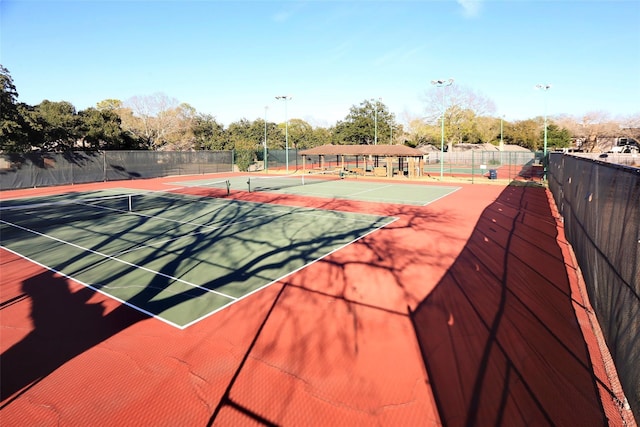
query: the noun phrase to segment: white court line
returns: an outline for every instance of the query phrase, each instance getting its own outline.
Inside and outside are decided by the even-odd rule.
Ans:
[[[252,221],[256,219],[261,219],[273,216],[296,215],[308,216],[312,217],[323,218],[333,217],[333,215],[320,214],[314,213],[318,210],[303,208],[302,212],[296,208],[291,209],[273,208],[274,212],[263,215],[255,216],[242,221],[237,221],[218,226],[209,226],[205,224],[201,224],[192,222],[188,222],[185,224],[201,226],[210,229],[206,231],[195,231],[172,238],[159,241],[154,241],[149,244],[144,244],[127,249],[113,254],[113,256],[120,256],[134,251],[156,246],[189,237],[197,235],[238,225]],[[348,218],[351,222],[358,223],[367,223],[371,222],[358,218],[364,215],[380,217],[379,215],[367,214],[357,214],[356,218]],[[153,219],[170,221],[172,220],[159,216],[149,216]],[[325,212],[333,212],[341,214],[348,214],[353,217],[350,212],[332,211]],[[128,213],[132,212],[122,211]],[[346,220],[344,217],[342,221]]]
[[[452,191],[448,192],[449,193],[443,195],[424,204],[421,206],[426,206],[439,200],[452,194],[457,191],[461,189],[463,187],[451,187],[452,189]],[[438,188],[450,188],[448,187],[442,186]]]
[[[230,302],[182,326],[176,324],[162,317],[141,308],[104,291],[55,269],[38,262],[1,245],[1,247],[40,266],[63,276],[132,308],[149,316],[160,320],[167,324],[182,330],[253,294],[277,282],[341,249],[398,220],[398,218],[393,218],[393,220],[385,223],[354,239],[318,258],[240,297],[235,297],[191,283],[181,279],[132,263],[122,260],[110,255],[106,254],[42,233],[0,219],[0,222],[49,239],[101,256],[106,259],[118,262],[183,283],[190,286],[227,298]],[[305,208],[295,208],[291,209],[279,208],[272,214],[263,215],[247,219],[246,221],[236,222],[215,227],[187,221],[181,221],[101,206],[89,205],[90,206],[160,220],[201,226],[212,229],[218,229],[269,216],[294,214],[308,216],[327,217],[331,215],[316,214],[317,209]],[[353,217],[352,213],[330,210],[336,213],[347,214],[352,222],[368,222],[357,217],[365,215],[383,218],[379,215],[369,214],[357,214]],[[174,240],[198,233],[191,233],[168,241]]]
[[[198,226],[209,230],[203,231],[195,231],[172,238],[153,242],[149,244],[140,245],[114,254],[114,256],[118,256],[138,250],[156,246],[185,238],[207,233],[210,232],[246,223],[254,220],[276,215],[276,213],[272,214],[269,214],[252,217],[242,221],[238,221],[216,226],[211,226],[204,224],[193,222],[182,222],[182,224]],[[170,219],[159,216],[148,216],[149,218],[160,221],[175,221]]]
[[[426,206],[451,194],[461,189],[463,187],[455,187],[439,186],[436,188],[443,188],[452,189],[448,193],[427,202],[418,206]],[[394,184],[387,185],[368,190],[363,191],[349,194],[347,197],[353,196],[380,189],[384,189],[395,186]],[[379,199],[382,200],[396,200],[394,199]],[[428,187],[422,187],[425,188],[430,188]],[[419,186],[415,188],[420,188]]]
[[[349,194],[349,196],[352,196],[362,194],[369,192],[385,189],[393,186],[393,184],[388,184],[390,185],[386,185],[379,187],[377,187]]]
[[[100,256],[104,258],[146,271],[187,285],[196,288],[201,289],[214,294],[233,300],[238,299],[231,296],[214,290],[208,289],[176,277],[160,272],[117,258],[113,256],[96,251],[43,233],[15,224],[0,219],[0,223],[3,223],[33,234],[68,245],[87,252]]]
[[[133,309],[151,317],[159,320],[178,329],[183,329],[183,327],[164,318],[141,308],[104,291],[80,280],[55,269],[14,251],[4,246],[0,245],[0,247],[14,254],[39,266],[74,282],[86,287],[107,297],[117,301]]]
[[[376,203],[384,203],[399,204],[417,206],[426,206],[461,189],[461,187],[435,186],[427,187],[429,188],[450,189],[448,193],[424,203],[420,203],[420,201],[412,201],[408,203],[405,199],[386,198],[380,197],[374,197],[362,199],[355,197],[351,199],[350,197],[376,190],[396,186],[402,186],[402,184],[389,184],[389,185],[347,194],[331,194],[324,192],[310,191],[304,190],[299,192],[291,191],[287,191],[287,189],[277,190],[273,191],[289,194],[305,196],[329,198],[329,197],[348,200],[362,201]],[[416,186],[417,189],[426,187],[422,187]]]
[[[328,256],[349,245],[398,220],[400,218],[393,218],[390,222],[383,224],[356,238],[334,249],[320,257],[315,259],[280,277],[248,293],[243,295],[235,300],[230,302],[223,306],[192,321],[185,325],[182,329],[184,329],[209,317],[225,308],[226,308],[270,286],[275,283],[279,282],[299,271],[319,261]]]
[[[324,198],[332,198],[360,202],[378,203],[393,204],[397,204],[417,206],[422,206],[421,204],[417,204],[417,202],[408,202],[404,199],[382,198],[381,197],[351,198],[352,194],[330,194],[323,192],[306,191],[302,192],[289,192],[286,194],[292,194],[297,195]],[[361,215],[368,215],[365,213],[361,213]]]

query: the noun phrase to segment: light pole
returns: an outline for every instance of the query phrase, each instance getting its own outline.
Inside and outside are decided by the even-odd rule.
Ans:
[[[503,151],[503,121],[504,117],[502,116],[501,115],[500,122],[500,151]]]
[[[502,165],[503,161],[503,153],[504,149],[503,136],[503,122],[504,116],[501,116],[500,119],[500,143],[499,147],[500,155],[500,165]]]
[[[382,98],[378,98],[377,100],[373,100],[374,102],[374,145],[377,145],[378,136],[377,135],[377,116],[378,106],[378,102],[382,100]]]
[[[288,128],[287,107],[287,103],[292,97],[288,95],[285,95],[281,96],[276,96],[275,98],[279,100],[284,100],[285,102],[285,144],[286,166],[286,171],[288,174],[289,170],[289,156],[288,151],[289,153],[288,138]]]
[[[263,153],[263,160],[264,164],[263,168],[267,173],[268,169],[267,150],[267,114],[268,106],[265,106],[264,130]]]
[[[547,98],[545,95],[544,100],[544,132],[543,155],[543,168],[544,172],[543,179],[546,180],[547,170],[547,158],[546,160],[547,152],[548,133],[547,126]],[[538,84],[534,87],[539,90],[542,90],[546,93],[551,88],[551,84]]]
[[[446,109],[445,104],[445,88],[453,84],[454,80],[451,78],[447,80],[432,80],[431,84],[442,88],[442,96],[443,102],[442,106],[441,129],[441,138],[440,161],[440,179],[442,182],[443,178],[444,166],[443,160],[444,156],[444,122]]]
[[[377,145],[377,101],[373,101],[375,102],[374,107],[375,112],[374,115],[374,145]]]

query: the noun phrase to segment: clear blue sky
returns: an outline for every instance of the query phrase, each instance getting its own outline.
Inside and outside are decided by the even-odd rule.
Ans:
[[[546,94],[547,113],[578,116],[591,111],[606,111],[613,117],[640,113],[640,0],[573,1],[488,1],[484,0],[344,1],[15,1],[1,0],[1,63],[9,69],[19,93],[19,101],[34,105],[44,100],[71,102],[79,111],[108,98],[124,100],[159,92],[195,107],[198,112],[212,114],[225,125],[237,120],[264,118],[266,105],[268,121],[284,122],[284,105],[274,99],[274,95],[291,95],[287,117],[304,119],[315,125],[328,126],[345,117],[351,106],[379,96],[399,121],[425,115],[425,92],[435,90],[430,80],[453,77],[456,83],[484,95],[496,104],[496,115],[513,121],[544,115],[544,95],[533,89],[538,82],[553,85]]]

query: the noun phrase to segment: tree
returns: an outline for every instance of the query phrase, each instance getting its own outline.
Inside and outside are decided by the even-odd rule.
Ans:
[[[261,144],[260,143],[263,139],[263,133],[258,130],[259,126],[254,122],[249,122],[246,118],[229,125],[228,131],[228,136],[231,143],[236,152],[236,163],[241,171],[247,171],[250,165],[257,160],[257,150]]]
[[[541,119],[530,119],[514,122],[510,127],[510,134],[516,144],[527,148],[536,151],[540,149],[542,144],[541,143],[539,130],[541,126]]]
[[[472,109],[463,109],[457,105],[452,105],[445,113],[445,141],[450,151],[454,143],[477,143],[481,141],[476,127],[476,115]]]
[[[229,143],[223,125],[217,122],[214,116],[206,114],[197,114],[194,118],[192,124],[192,130],[194,137],[194,149],[211,150],[227,150],[232,148]]]
[[[74,106],[70,103],[65,101],[55,102],[44,100],[33,108],[28,110],[30,125],[36,131],[32,133],[32,144],[44,151],[66,151],[74,148],[76,144],[81,138],[81,133],[79,128],[80,122]]]
[[[78,113],[80,121],[79,127],[82,141],[84,148],[99,149],[129,149],[137,147],[135,141],[131,138],[122,130],[120,117],[115,110],[107,109],[89,108]]]
[[[291,119],[288,126],[289,146],[294,149],[299,149],[310,148],[313,134],[313,129],[311,125],[305,121],[301,119]]]
[[[569,130],[565,128],[559,126],[554,123],[550,123],[547,127],[547,142],[548,148],[565,148],[571,146],[571,134]],[[544,138],[544,134],[542,134],[542,138]]]
[[[172,125],[163,136],[163,148],[173,150],[189,150],[193,148],[195,144],[195,137],[193,131],[193,125],[195,121],[196,111],[194,107],[186,103],[182,103],[174,109],[164,112],[162,118],[165,119],[165,123],[171,123]]]
[[[29,129],[22,115],[18,106],[18,93],[8,69],[0,64],[0,150],[4,152],[24,152],[30,149],[28,134]]]
[[[113,111],[117,111],[123,108],[123,102],[117,99],[106,99],[102,101],[101,101],[96,104],[96,109],[100,110],[101,111],[108,110]]]
[[[179,105],[177,100],[162,93],[158,93],[148,96],[139,96],[133,97],[126,102],[127,109],[121,109],[121,117],[123,125],[129,131],[145,142],[148,147],[154,149],[183,147],[180,137],[185,135],[185,117],[193,113],[189,108],[188,104]]]
[[[375,144],[377,135],[377,143],[388,143],[391,135],[391,127],[396,125],[394,115],[388,111],[386,105],[379,100],[365,100],[358,106],[352,106],[349,113],[345,119],[337,123],[335,129],[335,134],[338,140],[344,143],[359,144]]]
[[[267,122],[267,147],[269,148],[273,147],[274,148],[278,148],[280,143],[280,139],[284,140],[284,135],[277,123],[271,122]],[[261,122],[262,126],[264,127],[264,122]],[[282,146],[284,148],[284,142]],[[264,135],[263,138],[264,140]]]
[[[487,116],[495,113],[495,105],[493,101],[479,92],[476,92],[465,86],[454,83],[452,85],[443,87],[432,86],[425,94],[426,115],[429,122],[434,123],[437,121],[442,113],[443,105],[448,109],[453,106],[457,107],[459,111],[470,110],[477,116]]]
[[[482,143],[495,143],[496,146],[499,140],[500,134],[500,121],[492,117],[482,116],[476,118],[475,123],[475,128],[477,136],[477,142]]]
[[[473,122],[476,117],[489,116],[495,112],[495,105],[492,100],[469,88],[455,83],[449,86],[441,87],[432,86],[425,94],[425,110],[427,123],[439,124],[445,107],[444,117],[445,125],[445,142],[449,148],[455,143],[459,143],[469,139],[478,141],[481,137],[474,128]]]
[[[580,125],[584,137],[584,141],[581,147],[586,151],[591,152],[599,150],[597,144],[599,138],[610,138],[618,136],[620,129],[619,125],[609,119],[609,115],[607,113],[600,111],[594,111],[586,114],[582,117]]]
[[[620,119],[620,123],[621,129],[623,136],[633,138],[640,141],[640,112]]]
[[[409,123],[406,131],[408,142],[409,144],[414,146],[435,145],[439,146],[440,136],[441,134],[439,126],[430,124],[421,118],[408,118]]]
[[[229,138],[235,140],[243,140],[247,142],[243,146],[247,148],[250,144],[254,150],[262,146],[262,142],[264,138],[264,123],[261,119],[251,122],[245,118],[240,120],[230,124],[227,131]]]
[[[311,139],[309,143],[309,148],[334,143],[334,129],[329,129],[321,127],[317,127],[312,129]]]

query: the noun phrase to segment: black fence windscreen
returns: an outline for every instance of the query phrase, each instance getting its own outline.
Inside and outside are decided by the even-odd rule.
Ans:
[[[625,394],[636,420],[640,420],[640,200],[640,168],[618,165],[601,161],[551,153],[549,161],[549,186],[564,221],[566,235],[573,248],[584,278],[590,300],[602,329]]]
[[[160,152],[156,151],[106,151],[100,152],[33,153],[23,154],[0,154],[0,190],[52,186],[96,182],[161,177],[165,176],[229,172],[233,171],[233,153],[228,151]]]

